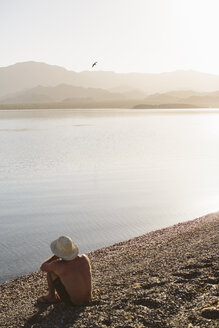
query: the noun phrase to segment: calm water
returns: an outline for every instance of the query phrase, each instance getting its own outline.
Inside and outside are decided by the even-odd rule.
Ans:
[[[160,228],[182,221],[194,218],[219,209],[219,110],[206,111],[202,110],[192,111],[134,110],[32,110],[30,111],[0,111],[0,282],[14,278],[22,274],[37,270],[44,258],[50,256],[49,243],[60,235],[65,234],[71,235],[83,253]]]

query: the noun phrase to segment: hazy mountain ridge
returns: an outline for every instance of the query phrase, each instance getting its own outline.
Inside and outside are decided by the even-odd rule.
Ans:
[[[103,89],[91,88],[77,87],[70,85],[65,84],[61,84],[56,86],[52,87],[37,86],[37,87],[26,90],[22,92],[19,92],[0,98],[0,103],[7,104],[31,103],[31,96],[32,98],[32,103],[35,102],[60,102],[72,99],[106,100],[118,99],[123,97],[121,94],[113,93]]]
[[[61,108],[63,103],[67,106],[84,106],[93,107],[97,106],[110,107],[134,107],[139,106],[147,108],[151,106],[170,106],[175,105],[180,107],[184,106],[205,107],[219,107],[219,76],[191,71],[179,71],[167,73],[155,74],[130,73],[122,74],[112,72],[94,71],[87,71],[78,73],[69,71],[62,67],[33,62],[25,62],[6,67],[0,68],[0,100],[1,108],[5,105],[14,104],[18,105],[27,104],[34,104],[47,107],[55,104]]]
[[[219,76],[215,75],[191,71],[179,71],[156,74],[140,73],[119,73],[99,71],[86,71],[77,73],[58,66],[50,65],[44,63],[34,62],[25,62],[23,63],[18,63],[14,65],[0,68],[0,97],[12,93],[36,87],[40,85],[45,86],[56,86],[62,83],[77,86],[91,88],[100,88],[109,90],[113,88],[120,88],[124,87],[132,89],[137,89],[147,94],[150,94],[158,92],[162,93],[174,90],[189,90],[205,92],[210,92],[219,90]]]
[[[76,87],[69,85],[62,84],[55,87],[45,87],[39,86],[19,93],[19,92],[7,97],[3,97],[0,101],[1,107],[14,104],[20,108],[23,106],[30,104],[35,105],[35,107],[44,108],[63,108],[61,107],[70,108],[85,107],[89,108],[102,107],[115,107],[154,108],[175,108],[204,107],[219,107],[219,91],[208,93],[199,93],[188,90],[183,91],[179,93],[175,91],[164,93],[158,93],[145,97],[141,97],[138,99],[130,97],[130,93],[125,93],[121,94],[117,93],[112,93],[106,90],[100,89]],[[183,97],[184,94],[187,97]]]
[[[148,108],[151,104],[154,108],[154,106],[158,106],[159,108],[163,107],[168,106],[172,108],[173,106],[180,107],[189,107],[187,106],[196,107],[210,107],[219,108],[219,91],[213,92],[207,92],[199,93],[188,90],[179,93],[175,91],[159,94],[154,94],[149,96],[144,99],[142,103],[133,107],[137,108]],[[181,96],[184,95],[184,97]]]

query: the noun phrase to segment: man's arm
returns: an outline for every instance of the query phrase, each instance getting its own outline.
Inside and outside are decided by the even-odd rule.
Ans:
[[[40,270],[43,271],[50,272],[48,271],[53,271],[54,269],[54,265],[51,265],[59,259],[55,254],[54,256],[53,256],[46,260],[41,264]]]
[[[53,256],[44,261],[42,264],[46,263],[50,263],[58,259],[59,258],[55,255],[53,255]]]

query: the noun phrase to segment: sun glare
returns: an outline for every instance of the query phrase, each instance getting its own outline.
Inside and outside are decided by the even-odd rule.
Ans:
[[[219,1],[215,0],[206,1],[204,0],[187,0],[183,1],[174,1],[173,7],[174,9],[176,32],[178,35],[178,40],[181,45],[180,50],[181,61],[184,63],[185,68],[214,72],[218,74],[219,70],[218,58],[219,54],[219,45],[216,39],[217,31],[219,31],[219,22],[218,18],[219,6]]]

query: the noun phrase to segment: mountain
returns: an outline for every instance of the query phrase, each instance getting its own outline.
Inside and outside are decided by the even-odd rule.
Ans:
[[[183,91],[173,91],[165,93],[157,93],[144,98],[143,102],[140,103],[134,106],[134,108],[189,108],[187,107],[211,108],[209,107],[219,108],[219,91],[211,92],[197,92],[189,90]]]
[[[117,108],[121,107],[125,108],[178,108],[201,107],[219,107],[219,91],[209,92],[196,92],[191,90],[173,91],[165,93],[156,93],[145,97],[144,93],[133,91],[133,95],[129,89],[125,88],[123,89],[119,88],[110,89],[121,91],[122,93],[111,92],[100,88],[89,88],[77,87],[65,84],[61,84],[54,87],[48,87],[38,86],[24,91],[11,94],[0,99],[0,108],[7,108],[25,108],[31,104],[30,108],[81,108],[112,107]]]
[[[146,95],[146,93],[138,89],[136,89],[126,86],[119,86],[121,87],[116,87],[109,89],[110,92],[114,92],[119,93],[123,95],[127,98],[132,99],[137,99],[144,98]]]
[[[174,91],[167,92],[166,95],[179,98],[187,98],[193,96],[200,96],[204,95],[204,92],[199,92],[191,90],[172,90]]]
[[[70,85],[65,84],[61,84],[54,87],[48,87],[38,86],[34,88],[28,89],[24,91],[11,94],[0,98],[0,103],[5,104],[15,104],[38,103],[51,103],[67,101],[75,101],[86,100],[93,101],[91,100],[100,101],[115,100],[124,98],[124,94],[123,96],[119,94],[110,92],[106,90],[94,88],[89,88],[77,87]]]
[[[39,85],[48,86],[55,86],[62,83],[68,83],[72,84],[72,82],[76,77],[76,73],[67,71],[66,69],[56,66],[48,65],[43,63],[31,62],[26,62],[22,63],[18,63],[14,65],[0,68],[0,97],[5,95],[24,90],[25,89],[33,88]]]
[[[61,67],[37,62],[24,62],[9,66],[0,68],[0,97],[6,96],[15,92],[19,92],[39,86],[48,87],[54,87],[61,84],[66,84],[79,87],[90,88],[99,88],[111,91],[115,90],[125,90],[131,94],[136,94],[136,98],[139,98],[139,93],[143,94],[162,93],[169,92],[172,90],[180,91],[185,90],[192,90],[198,92],[211,92],[219,90],[219,76],[211,74],[202,73],[193,71],[179,71],[156,74],[130,73],[123,74],[111,72],[95,71],[73,72]]]

